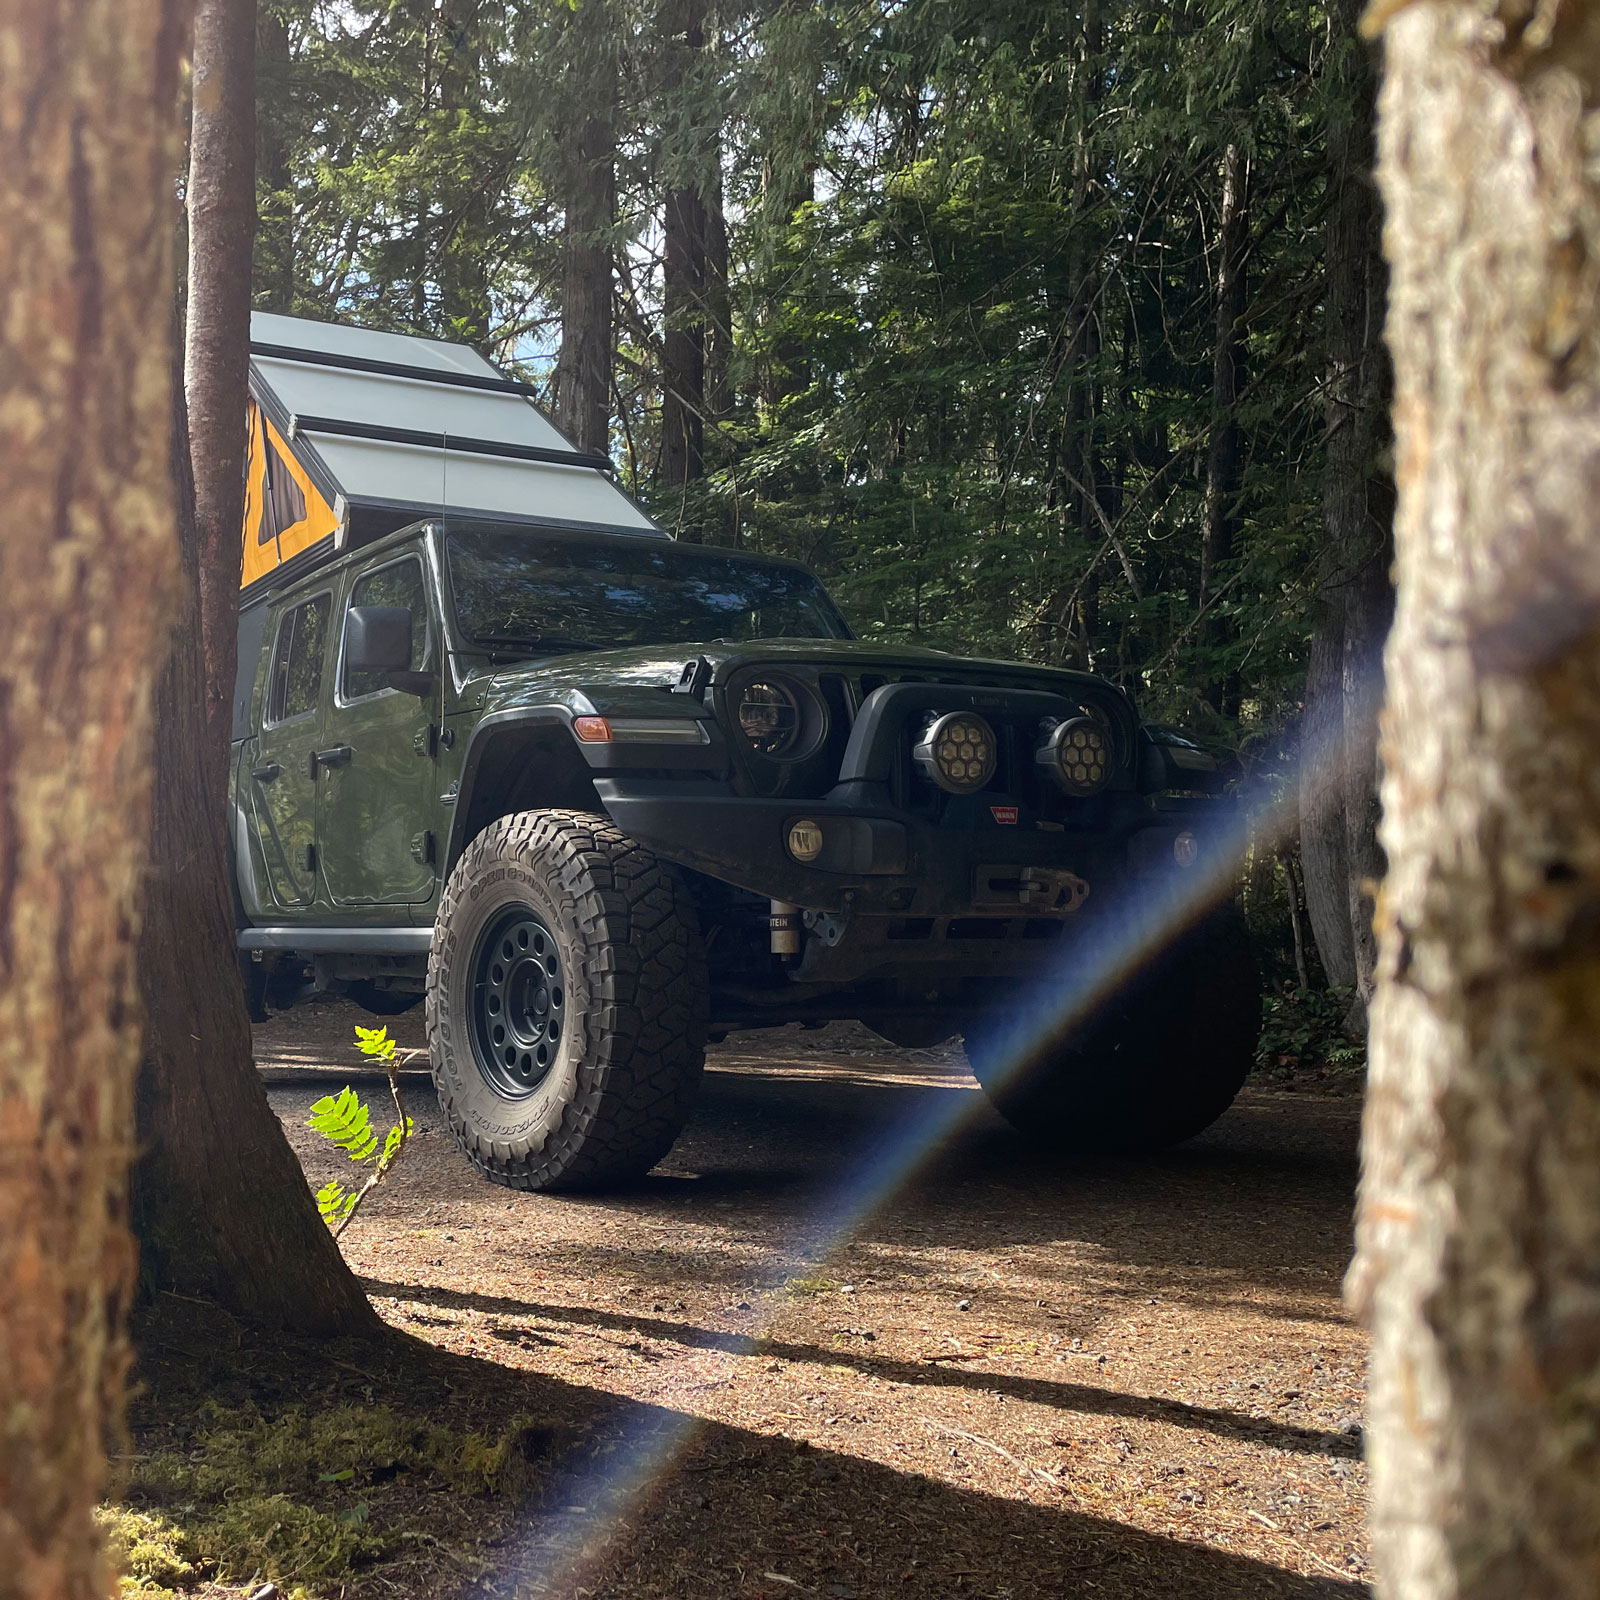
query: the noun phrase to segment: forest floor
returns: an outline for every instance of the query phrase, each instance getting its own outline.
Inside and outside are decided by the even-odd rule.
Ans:
[[[450,1142],[425,1075],[404,1078],[416,1144],[341,1241],[383,1319],[404,1335],[376,1346],[247,1348],[196,1308],[159,1307],[143,1356],[148,1393],[134,1413],[136,1464],[268,1451],[278,1425],[317,1469],[306,1496],[327,1520],[300,1531],[301,1560],[275,1517],[276,1561],[208,1583],[203,1563],[180,1588],[216,1596],[252,1593],[246,1580],[297,1573],[316,1596],[751,1600],[1089,1596],[1097,1600],[1364,1595],[1363,1339],[1340,1308],[1340,1281],[1349,1253],[1359,1099],[1277,1073],[1197,1142],[1156,1160],[1065,1163],[1027,1147],[984,1102],[957,1046],[900,1051],[855,1026],[734,1036],[711,1051],[701,1106],[668,1160],[630,1192],[586,1198],[514,1194],[481,1181]],[[304,1128],[311,1100],[351,1082],[385,1123],[385,1084],[350,1047],[360,1010],[335,1000],[295,1011],[257,1029],[257,1065],[314,1185],[344,1163]],[[430,1475],[416,1452],[426,1424],[477,1430],[499,1451],[481,1483],[457,1468]],[[420,1011],[390,1024],[403,1043],[420,1043]],[[316,1564],[331,1529],[351,1561]],[[183,1420],[205,1393],[211,1421]]]

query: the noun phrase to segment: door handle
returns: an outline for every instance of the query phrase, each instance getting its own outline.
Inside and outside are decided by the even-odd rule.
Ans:
[[[320,768],[326,767],[331,768],[346,765],[351,761],[354,753],[352,746],[342,745],[318,751],[311,751],[308,758],[309,775],[315,780]]]
[[[269,762],[252,769],[251,776],[257,781],[264,784],[273,782],[280,776],[283,770],[281,764],[274,762]]]

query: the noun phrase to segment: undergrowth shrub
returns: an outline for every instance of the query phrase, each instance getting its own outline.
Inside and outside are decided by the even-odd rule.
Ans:
[[[1355,996],[1349,987],[1300,990],[1286,985],[1266,991],[1263,1001],[1263,1025],[1257,1052],[1259,1069],[1270,1077],[1310,1073],[1355,1082],[1364,1077],[1366,1062],[1365,1041],[1351,1038],[1344,1030]]]

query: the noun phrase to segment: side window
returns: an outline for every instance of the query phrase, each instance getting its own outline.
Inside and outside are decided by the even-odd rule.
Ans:
[[[275,644],[266,720],[270,724],[286,721],[314,710],[318,703],[332,601],[331,595],[324,593],[286,613],[280,622]]]
[[[410,670],[421,671],[427,667],[430,650],[428,615],[422,570],[419,562],[412,558],[373,571],[360,578],[351,590],[348,607],[369,606],[399,607],[409,610],[412,620]],[[345,664],[341,687],[342,698],[348,701],[388,688],[384,674],[351,668]]]

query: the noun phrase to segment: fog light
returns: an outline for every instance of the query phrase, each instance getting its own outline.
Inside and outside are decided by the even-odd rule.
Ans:
[[[913,759],[926,776],[946,791],[957,794],[975,793],[987,786],[996,768],[996,741],[993,729],[984,718],[972,713],[947,713],[933,721],[913,750]]]
[[[1196,836],[1191,832],[1186,830],[1176,835],[1173,841],[1173,857],[1177,865],[1184,868],[1192,867],[1198,859],[1199,845]]]
[[[1049,770],[1060,788],[1068,795],[1081,798],[1097,793],[1108,783],[1112,774],[1112,759],[1106,735],[1099,725],[1089,717],[1074,717],[1059,723],[1036,753],[1037,763]]]
[[[821,854],[824,842],[822,829],[817,822],[804,818],[792,824],[789,830],[787,843],[790,854],[799,862],[808,863],[816,860]]]

